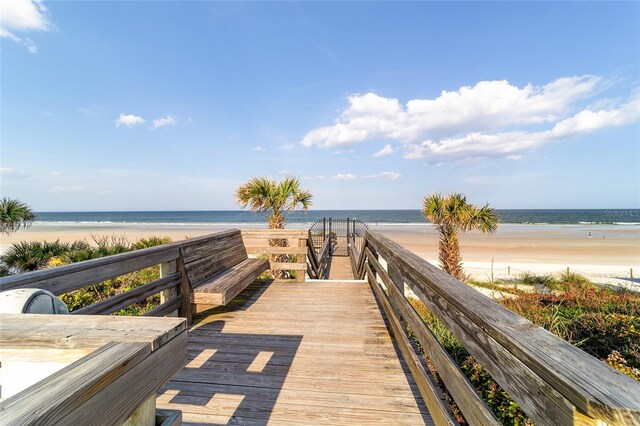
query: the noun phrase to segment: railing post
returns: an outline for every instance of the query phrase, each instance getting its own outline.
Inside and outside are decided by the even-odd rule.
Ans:
[[[349,227],[350,221],[350,220],[348,217],[346,220],[346,232],[347,256],[349,255],[350,251],[350,246],[349,242],[350,240],[349,235],[350,225]]]
[[[329,218],[329,239],[332,239],[332,218]],[[329,251],[329,256],[332,256],[333,247],[332,246],[332,240],[331,242],[330,240],[328,249]]]
[[[326,241],[326,218],[323,217],[323,244],[325,239]]]
[[[379,257],[378,253],[374,247],[370,245],[369,248],[371,253],[373,257],[377,260],[379,259]],[[372,271],[374,280],[377,280],[377,273],[375,268],[373,264],[367,260]]]
[[[405,287],[403,277],[400,271],[397,267],[393,262],[387,262],[387,270],[388,274],[393,282],[393,284],[397,287],[401,294],[406,295],[405,291]]]
[[[395,286],[400,292],[398,293],[388,290],[390,302],[396,311],[401,322],[405,320],[401,314],[402,311],[400,307],[402,304],[407,302],[405,290],[405,286],[403,276],[400,271],[397,267],[394,262],[388,260],[387,265],[387,273],[392,282],[391,281],[391,285]],[[398,298],[403,299],[398,301]]]
[[[191,295],[192,291],[184,262],[182,250],[180,250],[179,258],[177,260],[177,270],[180,276],[180,284],[178,287],[178,293],[181,298],[181,305],[178,311],[178,315],[181,317],[186,318],[188,326],[192,323],[192,306],[191,301],[192,297]]]
[[[160,278],[165,277],[177,272],[177,265],[176,260],[172,260],[174,261],[165,262],[159,265],[160,267]],[[160,305],[174,298],[178,293],[178,287],[173,287],[168,289],[164,290],[160,293]],[[178,317],[178,310],[175,310],[166,316],[173,317]]]
[[[296,282],[305,282],[306,280],[305,271],[300,271],[300,269],[297,273],[297,274],[301,274],[301,276],[296,276]],[[301,247],[306,248],[307,246],[307,238],[301,236],[298,240],[298,247]],[[302,263],[306,264],[307,261],[306,254],[302,254],[297,256],[297,263]]]

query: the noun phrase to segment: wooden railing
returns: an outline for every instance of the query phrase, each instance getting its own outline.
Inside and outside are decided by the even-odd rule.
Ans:
[[[308,273],[311,278],[318,279],[326,279],[328,275],[331,255],[331,246],[336,244],[334,238],[326,238],[323,242],[317,254],[316,251],[312,244],[309,244],[308,255]],[[307,241],[312,241],[310,234]]]
[[[40,288],[50,291],[56,295],[61,295],[91,286],[110,279],[151,267],[158,267],[160,271],[160,278],[140,286],[73,311],[73,315],[107,315],[144,301],[155,295],[160,295],[160,305],[145,313],[144,316],[178,316],[190,319],[191,286],[185,269],[182,251],[191,248],[196,249],[236,231],[232,230],[191,239],[62,266],[54,268],[0,278],[0,291],[21,288]],[[282,230],[242,230],[242,236],[248,255],[278,255],[278,260],[270,260],[270,268],[275,271],[295,271],[294,281],[304,281],[307,268],[307,230],[286,229]],[[270,246],[270,240],[286,241],[286,246]],[[283,261],[283,255],[290,255]]]
[[[160,278],[156,280],[71,312],[77,315],[106,315],[143,301],[157,294],[161,294],[161,304],[143,315],[150,316],[163,316],[167,315],[189,317],[190,290],[180,255],[181,248],[187,245],[196,244],[209,236],[148,248],[38,271],[0,278],[0,291],[21,288],[40,288],[50,291],[57,296],[88,287],[129,273],[155,266],[160,267]]]
[[[50,424],[83,425],[160,424],[172,425],[180,423],[180,412],[156,413],[156,391],[187,362],[187,337],[186,320],[179,318],[158,318],[51,315],[0,314],[0,360],[2,364],[2,400],[0,404],[0,421],[3,425]],[[166,418],[158,423],[158,414]]]
[[[274,271],[293,271],[294,273],[291,280],[295,282],[304,282],[307,269],[307,230],[301,229],[270,229],[266,230],[242,230],[242,237],[248,255],[269,255],[270,270]]]
[[[446,403],[442,400],[425,364],[407,337],[408,326],[470,425],[499,424],[492,412],[474,390],[471,384],[406,298],[405,286],[413,292],[428,308],[536,424],[542,425],[597,424],[621,424],[640,425],[640,383],[625,375],[481,294],[465,284],[444,273],[418,256],[378,233],[366,230],[364,246],[361,252],[352,248],[352,263],[356,277],[367,279],[385,311],[402,353],[436,423],[454,424]]]
[[[270,265],[274,271],[295,271],[294,281],[305,281],[308,230],[278,230],[242,231],[242,241],[238,230],[230,230],[201,237],[39,271],[0,278],[0,291],[24,288],[41,288],[61,296],[120,276],[152,267],[159,267],[159,278],[129,290],[74,310],[71,315],[42,315],[0,314],[0,360],[4,374],[12,370],[16,383],[31,369],[48,373],[25,381],[30,388],[11,396],[0,403],[0,417],[2,424],[120,424],[133,417],[128,424],[148,424],[149,419],[155,417],[158,424],[171,425],[180,423],[180,412],[155,412],[155,394],[159,387],[184,365],[186,358],[187,326],[191,319],[191,299],[192,289],[185,263],[197,269],[202,265],[189,263],[191,257],[203,253],[210,257],[201,261],[209,271],[217,271],[216,264],[229,259],[229,244],[245,244],[248,254],[278,256]],[[97,317],[114,313],[159,294],[160,304],[143,315],[148,316],[179,316],[188,319],[172,318]],[[270,240],[278,240],[278,246],[271,246]]]

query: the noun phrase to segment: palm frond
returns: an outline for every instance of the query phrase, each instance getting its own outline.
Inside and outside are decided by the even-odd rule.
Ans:
[[[478,209],[475,209],[471,219],[472,224],[472,228],[480,231],[485,234],[493,233],[497,230],[499,222],[499,217],[496,211],[487,204],[484,205],[484,206]]]
[[[300,180],[292,176],[288,176],[279,181],[262,177],[261,178],[255,177],[238,188],[236,192],[236,200],[241,208],[249,208],[255,212],[272,212],[268,219],[270,226],[284,227],[284,213],[297,209],[300,205],[306,211],[311,204],[312,195],[309,191],[300,189]]]
[[[5,233],[7,234],[15,232],[21,228],[27,228],[32,224],[36,217],[30,207],[26,204],[18,200],[4,197],[0,201],[0,233]]]

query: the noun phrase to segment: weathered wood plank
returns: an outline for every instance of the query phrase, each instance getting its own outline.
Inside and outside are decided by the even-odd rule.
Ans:
[[[184,263],[182,252],[177,261],[177,269],[180,276],[180,284],[178,287],[178,295],[181,301],[178,310],[178,315],[186,319],[187,326],[191,324],[193,314],[190,303],[193,289]]]
[[[208,255],[202,258],[185,265],[187,270],[190,282],[197,287],[199,283],[234,266],[248,258],[244,246],[238,245]]]
[[[307,255],[307,250],[306,246],[304,247],[247,247],[246,250],[249,255],[266,254],[274,254],[278,255],[282,254],[303,255]]]
[[[299,263],[279,262],[269,262],[270,266],[269,268],[272,270],[289,270],[302,271],[306,271],[307,267],[307,263]]]
[[[328,266],[330,258],[330,251],[329,247],[331,244],[331,238],[327,238],[323,243],[318,254],[318,263],[319,261],[318,270],[318,278],[323,279],[327,277],[328,273]]]
[[[640,384],[575,347],[540,328],[462,283],[443,273],[416,255],[378,233],[367,231],[366,235],[367,241],[384,254],[385,258],[399,268],[405,281],[416,294],[465,346],[470,353],[481,363],[537,423],[546,424],[573,422],[575,411],[582,411],[594,418],[600,418],[611,423],[640,424]]]
[[[177,261],[170,261],[172,262],[167,262],[160,265],[160,278],[165,277],[177,272]],[[165,290],[160,293],[160,303],[162,304],[175,297],[178,295],[178,288],[174,287]],[[173,316],[178,316],[177,310],[169,315]]]
[[[182,412],[179,410],[164,410],[156,409],[156,426],[178,426],[182,425]]]
[[[142,315],[145,316],[160,317],[165,316],[179,309],[182,304],[182,297],[178,295],[174,297],[159,305],[145,313]]]
[[[300,249],[303,253],[296,257],[296,262],[301,263],[305,265],[304,270],[296,272],[295,282],[304,282],[306,277],[305,276],[307,269],[307,238],[297,240]]]
[[[441,397],[436,385],[429,379],[425,365],[418,357],[414,351],[410,343],[403,326],[397,319],[389,302],[386,296],[376,281],[373,273],[369,265],[365,265],[368,275],[368,282],[382,305],[385,312],[392,331],[400,348],[402,354],[405,360],[408,364],[414,379],[427,406],[430,414],[437,424],[448,425],[452,426],[456,424],[445,401]]]
[[[362,251],[358,260],[358,264],[356,272],[357,272],[356,277],[359,278],[363,278],[364,276],[364,266],[367,259],[367,256],[364,255],[365,250],[368,248],[367,240],[365,239],[362,249]]]
[[[358,262],[360,255],[357,248],[352,242],[350,245],[350,252],[349,254],[351,266],[353,273],[354,278],[358,279],[362,278],[359,276],[358,269]]]
[[[181,245],[184,263],[188,264],[195,260],[203,258],[214,252],[242,244],[242,240],[240,231],[236,229],[230,229],[232,230],[223,231],[215,234],[211,234],[203,237],[187,240]]]
[[[368,259],[373,265],[390,294],[391,303],[396,314],[407,322],[426,354],[432,362],[441,378],[468,422],[472,425],[482,426],[487,425],[500,425],[495,416],[476,392],[473,386],[464,375],[455,362],[449,355],[413,308],[400,290],[399,285],[394,282],[375,257]],[[366,247],[365,252],[368,256],[372,253]],[[403,287],[405,282],[401,281]]]
[[[123,342],[147,342],[153,350],[161,346],[176,335],[186,330],[185,319],[179,318],[129,317],[121,316],[81,316],[59,315],[21,314],[0,314],[0,347],[7,348],[20,348],[26,350],[30,348],[51,348],[68,349],[97,348],[115,340]]]
[[[61,424],[77,425],[84,424],[117,425],[121,424],[141,402],[156,393],[159,388],[185,364],[186,360],[187,332],[178,335],[130,369],[127,373],[115,378],[112,384],[93,394],[82,406],[70,412],[61,420]],[[104,409],[104,407],[118,407],[118,410]]]
[[[291,237],[306,238],[308,234],[308,229],[268,229],[262,230],[246,229],[242,229],[241,232],[243,237],[248,238],[253,238],[260,239],[264,238],[269,239],[274,238],[286,238]]]
[[[172,274],[128,291],[108,298],[88,306],[84,307],[72,312],[72,314],[79,315],[107,315],[111,313],[116,312],[130,305],[141,302],[165,289],[174,288],[179,284],[180,276],[176,273]]]
[[[387,424],[433,424],[405,363],[399,359],[371,290],[365,282],[332,282],[314,281],[303,284],[270,282],[262,284],[255,283],[240,298],[249,302],[228,305],[225,309],[213,311],[193,327],[189,339],[190,363],[167,384],[159,394],[158,407],[183,410],[184,422],[213,422],[226,423],[233,421],[264,424],[268,422],[298,424],[380,423]],[[225,395],[231,395],[229,401],[242,401],[238,406],[227,402]],[[263,361],[255,369],[257,360]]]
[[[82,405],[95,394],[111,384],[117,378],[123,375],[151,354],[151,349],[147,343],[110,343],[53,374],[12,397],[0,402],[0,416],[4,425],[39,424],[54,424],[62,421],[73,411],[81,409]],[[111,411],[103,407],[101,411]]]
[[[313,240],[311,236],[311,232],[309,230],[308,234],[307,245],[307,254],[308,262],[310,266],[310,269],[308,273],[310,278],[315,279],[319,278],[319,260],[318,260],[314,245]]]
[[[193,304],[214,305],[225,305],[228,303],[262,273],[268,270],[268,263],[266,259],[246,259],[246,260],[221,274],[203,283],[194,289],[192,298]]]
[[[170,245],[149,248],[81,262],[45,270],[36,271],[18,275],[0,278],[0,291],[24,287],[39,288],[47,290],[57,295],[73,291],[86,286],[165,262],[175,260],[178,256],[178,247]]]
[[[337,407],[370,410],[378,414],[385,414],[400,417],[405,413],[410,413],[415,410],[416,402],[412,396],[380,396],[364,395],[334,392],[330,393],[305,390],[294,390],[284,389],[276,396],[269,388],[255,388],[252,393],[259,401],[268,402],[281,401],[287,403],[297,403],[304,402],[304,406],[314,410],[323,412],[330,411]],[[246,389],[241,386],[223,385],[212,383],[196,383],[173,381],[171,385],[172,390],[182,395],[201,397],[207,397],[212,393],[221,393],[242,394]],[[159,398],[160,401],[165,398]]]

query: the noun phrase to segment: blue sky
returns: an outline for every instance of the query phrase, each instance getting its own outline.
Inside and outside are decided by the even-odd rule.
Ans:
[[[251,176],[295,174],[315,195],[315,209],[419,208],[422,197],[433,192],[463,192],[474,203],[488,202],[497,208],[640,208],[640,3],[505,2],[389,3],[59,2],[2,2],[1,42],[1,195],[19,198],[39,211],[110,210],[235,210],[234,189]]]

